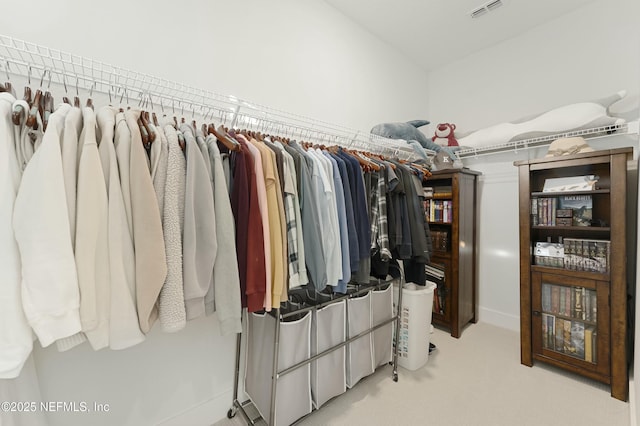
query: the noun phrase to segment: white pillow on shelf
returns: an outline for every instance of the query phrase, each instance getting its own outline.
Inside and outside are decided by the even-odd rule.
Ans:
[[[620,100],[626,95],[626,91],[623,90],[599,101],[575,103],[559,107],[538,115],[511,122],[499,124],[475,131],[463,137],[458,137],[458,142],[461,147],[475,148],[506,143],[519,140],[523,140],[564,133],[584,129],[588,129],[623,124],[626,120],[610,115],[609,108],[612,104]]]

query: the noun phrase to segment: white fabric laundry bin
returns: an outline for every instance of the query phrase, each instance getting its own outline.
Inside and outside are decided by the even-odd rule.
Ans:
[[[269,423],[271,411],[272,375],[276,318],[268,314],[250,313],[248,324],[247,359],[245,377],[245,390],[265,421]],[[281,377],[277,380],[274,425],[289,425],[312,411],[312,405],[310,375],[310,363]],[[278,372],[305,360],[310,357],[311,317],[311,312],[306,312],[302,318],[294,321],[280,321]]]
[[[358,381],[374,372],[373,357],[373,344],[372,333],[368,333],[357,339],[347,345],[347,359],[346,363],[347,383],[348,388],[353,387]],[[348,337],[351,338],[361,333],[370,329],[372,320],[371,315],[371,290],[364,295],[347,299],[347,313],[348,319],[347,323]]]
[[[330,399],[341,394],[346,391],[346,346],[342,346],[311,363],[311,387],[314,406],[319,408]],[[328,305],[313,312],[311,331],[311,356],[315,355],[346,341],[346,300],[341,301]]]
[[[402,307],[400,318],[400,333],[395,338],[398,349],[398,365],[409,370],[415,370],[427,364],[429,352],[430,330],[432,315],[433,296],[436,284],[427,280],[425,287],[410,283],[403,284]],[[394,289],[394,312],[396,307],[399,284],[395,284]]]
[[[373,337],[374,369],[392,361],[393,335],[393,329],[394,323],[391,322],[373,331]],[[393,288],[390,283],[386,289],[374,290],[371,292],[372,296],[372,326],[376,326],[393,318]]]

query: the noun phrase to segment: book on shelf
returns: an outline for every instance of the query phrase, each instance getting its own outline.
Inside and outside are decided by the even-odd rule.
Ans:
[[[558,204],[560,209],[572,209],[572,226],[591,226],[593,203],[592,196],[587,194],[585,195],[580,195],[564,195],[558,197]]]
[[[560,286],[559,291],[559,314],[562,315],[567,315],[566,311],[565,310],[565,306],[566,290],[565,292],[566,287],[562,286]]]
[[[445,200],[426,199],[424,202],[425,217],[428,222],[434,222],[451,223],[453,218],[452,216],[453,205],[451,200]]]
[[[546,348],[552,349],[555,347],[552,345],[550,345],[550,336],[553,335],[555,340],[555,333],[553,333],[549,325],[550,323],[549,318],[553,316],[542,312],[542,339],[543,347]]]
[[[551,287],[551,312],[555,314],[559,314],[560,300],[560,287],[555,285]]]
[[[433,192],[433,196],[436,197],[451,197],[452,195],[452,186],[448,185],[444,185],[442,186],[434,186]]]
[[[425,266],[425,271],[427,280],[436,283],[436,289],[434,292],[433,311],[440,314],[445,314],[445,299],[446,295],[445,280],[445,269],[444,265],[433,263],[427,263]]]
[[[584,349],[585,355],[584,359],[588,362],[593,362],[593,341],[592,343],[594,327],[590,326],[584,329]]]
[[[596,362],[597,346],[597,330],[595,326],[586,324],[582,321],[559,318],[549,314],[543,314],[542,323],[543,343],[543,347],[581,359],[594,363]]]
[[[573,318],[582,319],[583,317],[584,311],[582,302],[583,300],[582,296],[582,292],[583,288],[579,287],[573,287],[572,301],[573,303],[571,315]]]
[[[555,350],[563,353],[564,341],[564,323],[564,319],[556,317],[555,322]]]
[[[433,250],[444,251],[449,251],[449,232],[447,231],[431,229],[431,236],[432,246]]]
[[[581,359],[585,359],[585,324],[581,321],[571,321],[571,334],[572,346],[574,349],[573,355]]]
[[[564,248],[564,254],[563,265],[565,269],[580,271],[607,273],[610,271],[609,261],[610,253],[610,241],[606,240],[578,239],[576,238],[564,238],[563,242]]]
[[[533,226],[590,226],[592,221],[593,200],[591,194],[579,195],[574,194],[570,195],[563,195],[556,197],[535,197],[531,199],[531,205],[530,210],[531,222]]]
[[[554,178],[550,178],[546,179],[543,188],[543,192],[562,192],[585,191],[590,191],[595,189],[595,186],[599,179],[598,175],[586,175],[582,176],[577,176]]]
[[[549,284],[543,284],[542,287],[542,294],[541,298],[542,306],[542,310],[545,312],[550,312],[551,310],[551,285]]]
[[[564,245],[560,243],[540,242],[536,242],[534,249],[534,256],[535,264],[538,265],[553,267],[558,267],[562,268],[564,265]]]
[[[563,322],[563,326],[564,330],[563,337],[564,337],[562,351],[566,354],[571,354],[575,352],[576,351],[572,349],[571,332],[571,320],[564,320]]]

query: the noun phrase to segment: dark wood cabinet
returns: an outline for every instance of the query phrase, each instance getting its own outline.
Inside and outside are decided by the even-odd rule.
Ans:
[[[468,322],[475,323],[477,319],[477,279],[476,256],[477,233],[476,229],[477,209],[477,182],[480,172],[467,169],[448,169],[434,172],[423,185],[427,190],[425,200],[425,214],[431,232],[433,249],[431,257],[431,264],[444,270],[444,278],[435,291],[432,319],[433,324],[449,329],[453,337],[459,338],[463,328]]]
[[[514,162],[519,169],[520,279],[521,363],[531,367],[535,361],[541,361],[610,385],[612,397],[626,401],[628,397],[627,306],[628,293],[626,268],[627,208],[627,163],[632,160],[632,148],[620,148],[559,157]],[[547,192],[544,185],[551,179],[573,179],[592,175],[597,180],[592,190]],[[565,217],[565,206],[574,200],[581,200],[571,209],[572,224],[558,220],[558,211]]]

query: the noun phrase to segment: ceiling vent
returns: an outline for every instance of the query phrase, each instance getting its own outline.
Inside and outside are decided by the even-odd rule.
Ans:
[[[502,6],[504,1],[500,0],[492,0],[472,10],[469,14],[472,18],[477,18]]]

